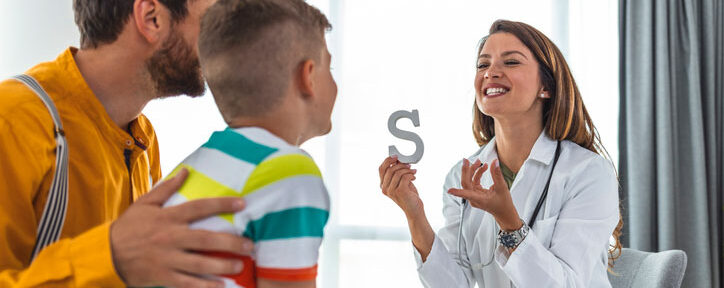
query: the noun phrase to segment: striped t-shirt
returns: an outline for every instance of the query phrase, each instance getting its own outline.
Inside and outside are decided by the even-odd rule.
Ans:
[[[299,147],[293,146],[264,129],[253,127],[247,127],[214,132],[208,141],[183,161],[168,177],[174,176],[183,166],[191,173],[179,191],[170,198],[164,206],[173,206],[192,200],[202,198],[233,196],[244,197],[247,206],[241,211],[233,214],[223,214],[192,223],[191,228],[231,233],[251,239],[256,244],[252,257],[241,257],[244,263],[244,271],[238,275],[223,276],[227,287],[255,287],[256,277],[282,281],[303,281],[316,279],[318,254],[329,212],[329,197],[318,167],[310,156]],[[236,257],[227,255],[215,254],[224,257]]]

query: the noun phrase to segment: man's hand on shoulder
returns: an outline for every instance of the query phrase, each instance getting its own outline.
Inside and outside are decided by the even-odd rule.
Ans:
[[[148,194],[142,197],[136,202],[112,224],[110,231],[110,239],[115,269],[128,286],[216,287],[224,287],[222,282],[204,278],[197,275],[222,275],[239,273],[243,268],[240,260],[211,257],[194,252],[225,252],[241,255],[249,255],[253,250],[252,241],[231,234],[189,229],[189,223],[222,213],[231,213],[241,210],[245,204],[241,198],[212,198],[190,201],[180,205],[162,208],[164,202],[180,188],[188,175],[188,171],[182,171],[176,176],[158,185]]]

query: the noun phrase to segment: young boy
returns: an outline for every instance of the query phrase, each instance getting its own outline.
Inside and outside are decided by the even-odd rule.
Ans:
[[[331,114],[338,89],[330,71],[331,57],[326,46],[324,31],[331,28],[327,19],[320,11],[301,0],[218,0],[203,17],[199,42],[199,53],[203,72],[219,109],[229,126],[226,130],[213,133],[209,141],[183,161],[172,174],[186,168],[190,173],[184,185],[165,205],[171,206],[199,198],[227,196],[244,197],[247,208],[232,215],[220,215],[191,224],[194,228],[227,232],[252,239],[256,244],[253,257],[239,257],[244,263],[242,274],[222,277],[227,287],[315,287],[318,252],[329,211],[329,197],[318,168],[312,158],[298,146],[311,138],[329,133],[331,126]],[[239,256],[216,254],[225,258]]]

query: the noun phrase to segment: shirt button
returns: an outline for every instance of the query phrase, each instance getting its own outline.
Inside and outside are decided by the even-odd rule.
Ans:
[[[131,146],[132,145],[132,141],[130,140],[126,140],[126,143],[125,143],[127,146]]]

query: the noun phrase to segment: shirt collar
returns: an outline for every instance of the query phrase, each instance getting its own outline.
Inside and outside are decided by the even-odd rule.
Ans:
[[[497,158],[498,158],[497,153],[495,137],[493,137],[482,149],[482,150],[479,155],[478,159],[483,163],[491,163],[491,161]],[[473,159],[469,159],[471,162],[475,160]]]
[[[537,139],[529,155],[528,160],[532,160],[548,165],[552,162],[555,152],[557,142],[548,136],[544,129]],[[493,137],[483,149],[478,158],[483,163],[489,163],[498,157],[497,153],[495,137]]]
[[[253,127],[246,127],[234,128],[228,127],[227,130],[231,130],[243,135],[249,139],[258,143],[268,146],[278,148],[291,147],[295,145],[290,144],[281,138],[269,131],[265,129],[260,127]]]
[[[536,141],[532,149],[528,159],[537,161],[546,165],[548,165],[552,162],[555,152],[557,141],[552,139],[546,134],[545,130],[543,130]]]

